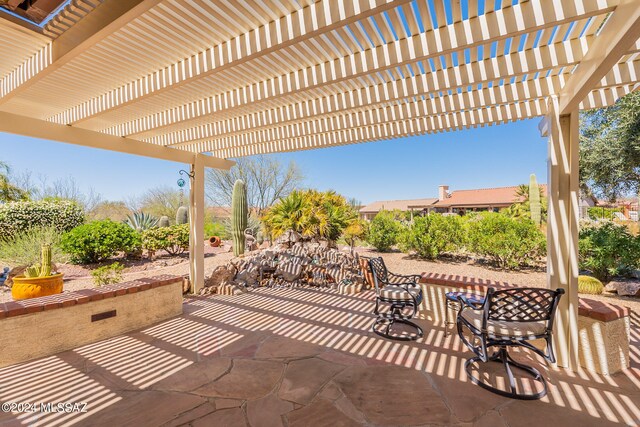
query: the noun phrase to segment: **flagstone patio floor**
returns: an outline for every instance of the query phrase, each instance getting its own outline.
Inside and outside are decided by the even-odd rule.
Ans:
[[[540,401],[517,401],[497,396],[469,383],[462,365],[471,354],[454,334],[445,335],[443,326],[422,318],[419,322],[426,332],[420,341],[407,343],[386,340],[370,332],[374,294],[370,291],[355,295],[341,295],[332,290],[296,289],[262,289],[238,296],[193,297],[185,300],[183,315],[145,329],[41,359],[0,369],[0,402],[86,403],[86,407],[67,407],[76,411],[0,413],[0,426],[53,426],[70,425],[103,426],[337,426],[368,425],[376,426],[447,425],[508,426],[572,425],[576,426],[635,425],[640,423],[640,371],[638,367],[638,329],[632,326],[632,369],[610,377],[583,372],[573,373],[536,364],[545,371],[550,393]],[[532,358],[529,354],[519,353],[517,357]]]

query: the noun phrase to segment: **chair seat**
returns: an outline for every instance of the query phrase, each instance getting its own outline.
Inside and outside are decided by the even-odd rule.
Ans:
[[[490,336],[495,337],[531,337],[544,334],[546,330],[547,322],[543,321],[516,322],[492,320],[487,320],[487,331]],[[482,329],[483,311],[479,310],[465,309],[460,315],[470,324],[478,330]]]
[[[408,287],[409,291],[408,291],[401,287],[397,286],[387,286],[381,290],[379,294],[380,297],[388,300],[403,301],[413,301],[415,297],[415,299],[419,301],[421,300],[421,289],[417,287]]]

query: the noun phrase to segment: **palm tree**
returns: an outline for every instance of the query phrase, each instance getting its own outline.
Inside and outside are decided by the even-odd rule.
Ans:
[[[514,203],[503,211],[510,216],[516,218],[531,218],[529,196],[529,184],[520,184],[517,188],[514,194],[515,196]],[[540,186],[540,196],[542,207],[541,218],[543,222],[546,221],[547,205],[547,199],[542,186]]]
[[[0,161],[0,202],[8,202],[24,200],[28,200],[28,194],[27,192],[12,184],[9,179],[10,169],[9,165],[7,163]]]
[[[294,191],[288,196],[279,200],[275,205],[270,208],[263,218],[266,230],[275,238],[282,234],[289,229],[293,230],[307,237],[325,238],[334,243],[341,235],[343,231],[351,222],[357,218],[357,214],[344,197],[332,191],[320,192],[316,190],[307,190],[305,191]]]
[[[273,206],[268,210],[263,219],[270,233],[276,238],[289,229],[302,233],[303,219],[305,208],[307,201],[304,195],[299,191],[295,190],[286,197],[281,199]]]

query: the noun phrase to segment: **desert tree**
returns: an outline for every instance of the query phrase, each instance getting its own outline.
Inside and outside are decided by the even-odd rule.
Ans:
[[[586,111],[580,114],[580,182],[582,191],[586,194],[590,194],[590,190],[600,196],[613,200],[622,195],[633,193],[637,194],[640,190],[640,92],[635,91],[619,99],[614,105],[605,108]]]
[[[93,187],[89,187],[86,191],[82,189],[75,178],[71,176],[50,180],[47,176],[40,174],[34,177],[31,171],[24,169],[21,173],[13,175],[13,181],[28,194],[29,198],[35,200],[67,200],[74,201],[83,208],[85,212],[90,212],[103,201],[102,197]]]
[[[236,165],[228,171],[213,169],[209,169],[206,176],[207,198],[211,204],[219,206],[230,206],[234,182],[239,179],[246,182],[248,205],[260,214],[267,208],[271,206],[278,200],[287,196],[301,184],[304,178],[299,168],[295,162],[291,161],[286,165],[274,157],[262,155],[236,159]]]
[[[141,196],[127,199],[126,204],[131,211],[140,211],[148,213],[159,218],[163,216],[168,216],[171,220],[175,219],[177,210],[180,206],[188,204],[188,195],[184,195],[180,190],[172,188],[168,186],[158,186],[145,191]]]

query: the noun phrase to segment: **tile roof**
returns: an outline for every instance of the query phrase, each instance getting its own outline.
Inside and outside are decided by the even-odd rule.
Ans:
[[[482,189],[460,190],[453,191],[448,198],[438,201],[435,205],[436,207],[477,206],[488,206],[511,205],[516,199],[516,192],[519,186],[511,186],[509,187],[490,188]],[[539,186],[546,192],[546,185],[543,184]]]
[[[360,209],[359,213],[375,213],[381,210],[396,210],[407,211],[411,208],[416,209],[420,209],[425,207],[434,205],[438,200],[437,198],[427,198],[423,199],[401,200],[380,201],[376,201],[365,206]]]

